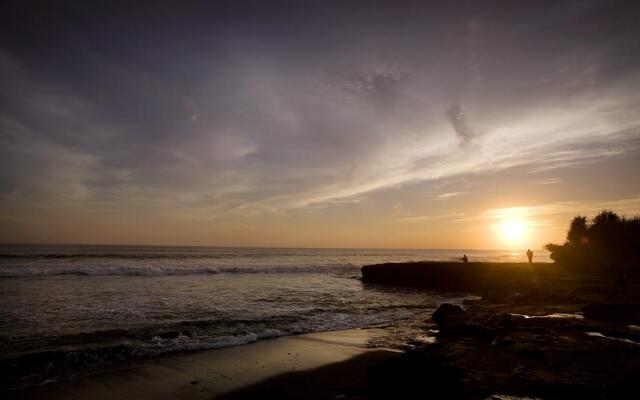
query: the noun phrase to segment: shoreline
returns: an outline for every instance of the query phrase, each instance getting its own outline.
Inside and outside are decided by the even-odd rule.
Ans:
[[[149,362],[135,367],[97,374],[69,381],[8,392],[8,399],[130,398],[135,399],[204,399],[301,398],[320,399],[419,398],[430,395],[436,398],[469,399],[488,399],[498,396],[536,397],[548,399],[580,398],[591,399],[618,399],[624,393],[640,393],[640,277],[629,277],[626,290],[617,287],[612,276],[581,274],[549,264],[417,262],[366,266],[362,268],[363,283],[384,286],[410,285],[430,291],[461,292],[463,288],[482,298],[463,300],[465,308],[449,303],[442,304],[431,318],[421,321],[419,332],[405,341],[405,352],[383,347],[396,327],[350,329],[280,337],[240,346],[197,352]],[[465,267],[471,272],[463,275]]]
[[[309,374],[313,371],[324,369],[333,371],[332,365],[340,364],[344,373],[350,376],[349,390],[364,390],[364,377],[366,368],[399,354],[399,350],[367,347],[369,341],[384,337],[388,332],[381,328],[365,328],[304,334],[274,338],[244,345],[196,352],[153,361],[117,370],[101,372],[71,380],[5,392],[2,398],[9,399],[108,399],[117,398],[140,399],[212,399],[246,389],[291,373]],[[329,382],[334,379],[326,375]],[[304,385],[299,388],[304,391]]]

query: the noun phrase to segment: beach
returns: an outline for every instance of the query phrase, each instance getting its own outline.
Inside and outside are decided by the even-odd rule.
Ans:
[[[145,246],[0,246],[0,390],[12,390],[80,378],[86,375],[193,352],[245,345],[274,338],[311,333],[386,326],[402,327],[405,337],[417,335],[422,322],[443,302],[461,303],[466,296],[461,293],[446,293],[365,283],[359,279],[362,264],[430,258],[453,259],[458,252],[419,250],[210,248]],[[513,257],[510,252],[483,251],[474,256],[499,260]],[[398,339],[386,347],[400,345],[405,339]]]
[[[572,0],[534,1],[425,1],[159,0],[149,1],[5,0],[0,3],[0,339],[0,400],[134,399],[519,400],[640,400],[640,7],[640,1]]]
[[[351,394],[365,391],[365,368],[399,354],[397,350],[367,347],[367,343],[386,334],[384,329],[355,329],[276,338],[246,345],[187,354],[117,370],[98,373],[74,380],[9,392],[2,396],[6,399],[145,399],[187,399],[240,398],[255,393],[280,392],[280,398],[297,398],[304,393],[306,398],[332,398],[346,391]]]
[[[201,273],[199,262],[220,262],[211,251],[205,254],[141,254],[139,248],[134,256],[108,253],[55,258],[55,268],[68,269],[70,264],[88,265],[90,257],[117,267],[84,268],[89,274],[51,274],[42,276],[5,278],[0,285],[21,294],[19,307],[64,295],[68,298],[66,315],[56,304],[40,308],[41,314],[21,314],[4,304],[3,313],[26,322],[12,326],[13,336],[4,331],[3,375],[7,399],[211,399],[296,398],[325,399],[423,398],[486,399],[502,396],[531,397],[549,399],[579,398],[608,399],[626,398],[621,394],[638,392],[640,349],[640,282],[635,275],[621,280],[606,273],[583,273],[548,263],[424,261],[363,265],[360,280],[353,276],[354,265],[335,266],[336,252],[275,253],[245,252],[242,257],[258,258],[253,271]],[[129,275],[126,263],[140,264],[146,263],[145,275]],[[309,256],[324,260],[325,266],[299,267]],[[161,268],[164,264],[183,265],[181,275]],[[221,262],[238,262],[238,251],[224,256]],[[93,307],[100,289],[106,290],[100,307]],[[55,325],[46,310],[65,319]],[[95,321],[88,331],[84,315]],[[289,256],[290,265],[283,271],[282,261]],[[109,323],[110,329],[100,329],[99,322]],[[105,303],[108,297],[125,302]],[[348,254],[351,261],[364,253]],[[123,314],[133,307],[139,314]],[[383,261],[395,258],[385,253]],[[88,313],[77,311],[81,305]]]

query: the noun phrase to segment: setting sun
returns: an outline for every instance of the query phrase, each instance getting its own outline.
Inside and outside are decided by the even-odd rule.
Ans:
[[[532,228],[538,223],[534,219],[534,210],[529,207],[509,207],[507,208],[499,208],[490,210],[487,214],[486,218],[492,220],[495,238],[504,246],[511,248],[522,248],[531,246],[530,241],[535,240],[535,233]]]
[[[525,238],[527,231],[525,223],[519,220],[509,220],[504,222],[499,225],[499,229],[502,241],[507,244],[512,245],[517,245],[522,244]]]

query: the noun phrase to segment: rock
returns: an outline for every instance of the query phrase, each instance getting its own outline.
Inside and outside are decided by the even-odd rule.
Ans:
[[[425,398],[444,399],[469,399],[464,383],[464,373],[459,368],[443,364],[438,357],[428,351],[413,350],[395,358],[390,359],[369,369],[366,377],[368,386],[372,394],[375,394],[375,398],[384,399],[421,399]]]
[[[507,336],[496,336],[491,344],[491,346],[496,347],[503,348],[501,347],[506,347],[514,345],[517,342],[511,338]]]
[[[499,291],[492,290],[485,294],[484,299],[490,302],[497,303],[505,302],[511,298],[511,294],[509,292]]]
[[[533,343],[528,342],[526,343],[517,343],[512,346],[513,352],[526,357],[542,358],[544,354],[542,350],[540,350],[539,346]]]
[[[500,329],[493,329],[477,323],[465,321],[465,312],[460,306],[447,303],[443,303],[432,316],[432,320],[438,324],[440,337],[454,340],[462,338],[470,338],[490,342],[494,339],[496,335],[503,331]]]
[[[626,323],[636,323],[640,322],[640,304],[628,303],[592,303],[583,308],[584,315],[586,318],[606,321]]]
[[[469,288],[468,292],[485,294],[484,299],[466,303],[466,310],[452,304],[442,304],[432,316],[432,321],[438,325],[438,342],[416,348],[372,371],[368,381],[372,390],[371,397],[386,399],[406,398],[463,399],[509,398],[580,399],[615,399],[640,398],[640,340],[636,337],[640,331],[640,304],[634,304],[633,293],[640,293],[636,282],[630,282],[630,295],[615,301],[594,289],[611,285],[608,279],[598,281],[597,277],[573,276],[562,271],[539,271],[534,268],[534,284],[527,286],[527,281],[531,276],[524,267],[519,270],[471,263],[457,266],[431,263],[377,265],[366,270],[371,282],[410,284],[432,289],[448,285],[451,289]],[[575,296],[575,288],[586,278],[594,290]],[[582,308],[585,318],[575,317]],[[500,292],[507,287],[512,293]]]
[[[536,344],[541,345],[549,345],[553,343],[554,341],[554,337],[549,335],[546,335],[534,334],[532,335],[531,336],[531,341]]]
[[[445,262],[426,261],[422,262],[391,263],[362,266],[362,282],[390,285],[417,287],[432,290],[471,293],[481,295],[494,291],[500,291],[504,288],[515,291],[526,291],[530,288],[535,276],[530,264],[526,263],[456,262]],[[541,273],[548,273],[550,267],[544,263],[534,263],[533,267]]]
[[[458,324],[452,324],[445,329],[441,329],[441,336],[451,339],[469,338],[478,340],[484,342],[491,343],[495,337],[503,333],[501,330],[489,328],[480,324],[466,323],[462,323]]]
[[[520,326],[526,322],[526,318],[524,316],[507,313],[493,315],[485,320],[484,324],[491,327],[498,328],[498,327],[507,330],[514,329]]]
[[[441,328],[447,326],[455,322],[459,322],[464,314],[464,310],[459,306],[448,303],[443,303],[437,309],[432,316],[432,320]]]

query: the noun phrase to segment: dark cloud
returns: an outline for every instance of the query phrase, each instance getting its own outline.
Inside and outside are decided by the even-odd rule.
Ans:
[[[477,134],[469,127],[466,116],[461,105],[457,103],[453,103],[446,111],[446,115],[450,121],[456,134],[458,137],[462,145],[468,145]]]
[[[400,68],[379,67],[374,69],[365,69],[359,73],[352,76],[346,80],[345,85],[346,89],[359,95],[370,97],[377,101],[387,102],[393,99],[398,93],[401,88],[402,83],[407,80],[408,72]]]

